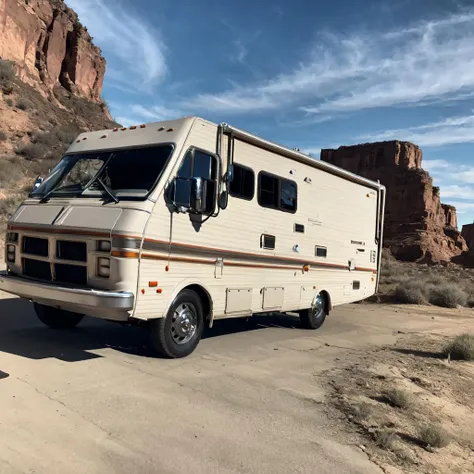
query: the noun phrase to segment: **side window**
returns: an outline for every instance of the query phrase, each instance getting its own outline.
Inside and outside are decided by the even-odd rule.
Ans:
[[[234,164],[234,174],[232,182],[230,184],[230,195],[235,197],[248,200],[252,200],[254,196],[255,180],[255,175],[252,169],[238,164]]]
[[[296,184],[290,181],[282,180],[281,185],[280,208],[287,211],[294,212],[296,211],[297,191]]]
[[[294,213],[297,208],[297,188],[296,183],[262,171],[259,175],[259,180],[258,201],[261,206]]]
[[[258,197],[259,203],[262,207],[278,208],[279,183],[279,179],[277,177],[264,173],[260,173],[259,178],[259,193]]]

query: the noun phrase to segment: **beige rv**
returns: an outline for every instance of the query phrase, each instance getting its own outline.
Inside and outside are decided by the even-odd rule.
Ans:
[[[183,357],[195,350],[205,326],[211,326],[216,319],[247,317],[256,313],[298,312],[304,328],[319,329],[332,307],[364,299],[376,292],[380,266],[385,188],[379,184],[225,124],[218,125],[195,116],[176,120],[81,134],[70,146],[65,156],[15,213],[8,225],[5,257],[8,270],[0,275],[0,289],[32,301],[40,321],[53,328],[73,328],[86,315],[120,322],[147,322],[154,348],[166,357]]]

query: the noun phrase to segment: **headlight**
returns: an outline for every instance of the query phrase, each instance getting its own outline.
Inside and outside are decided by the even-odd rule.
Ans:
[[[7,261],[12,263],[15,262],[16,252],[16,247],[13,245],[9,244],[8,246],[7,244]]]
[[[13,242],[14,243],[18,242],[18,233],[16,232],[7,232],[6,240],[9,242]]]
[[[98,251],[106,252],[110,252],[111,250],[111,243],[110,241],[102,240],[100,241],[98,241],[97,244]]]
[[[111,259],[102,257],[98,259],[98,264],[97,271],[98,275],[102,277],[107,278],[110,276],[110,260]]]

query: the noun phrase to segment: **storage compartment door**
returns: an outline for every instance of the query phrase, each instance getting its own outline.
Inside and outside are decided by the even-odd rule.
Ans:
[[[226,314],[251,314],[252,302],[252,289],[246,288],[234,289],[228,288],[226,291],[226,308],[225,310]]]
[[[284,287],[267,287],[263,289],[263,295],[262,308],[265,310],[280,309],[283,305],[284,291]]]

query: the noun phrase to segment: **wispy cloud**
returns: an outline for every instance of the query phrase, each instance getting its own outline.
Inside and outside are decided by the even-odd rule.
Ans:
[[[204,110],[238,112],[242,113],[267,111],[286,107],[290,104],[305,113],[318,114],[329,112],[333,113],[399,105],[427,104],[444,100],[454,100],[474,93],[474,10],[468,12],[417,24],[407,29],[381,33],[343,35],[339,34],[320,34],[318,43],[312,47],[307,56],[291,73],[282,74],[259,83],[244,84],[216,93],[202,94],[187,100],[191,107]]]
[[[448,145],[462,143],[474,143],[474,115],[467,115],[465,116],[456,116],[443,119],[439,121],[403,129],[392,129],[358,136],[357,140],[364,140],[377,141],[397,139],[410,141],[424,147]]]
[[[136,104],[131,106],[131,111],[133,116],[140,117],[147,120],[154,120],[159,121],[177,118],[184,115],[182,111],[174,109],[171,109],[161,105],[156,105],[150,108],[146,108],[141,105]]]
[[[246,57],[247,57],[248,51],[244,44],[243,44],[242,40],[238,39],[240,40],[235,40],[233,43],[235,47],[235,56],[236,60],[240,63],[243,63]]]
[[[164,77],[167,71],[165,54],[166,47],[160,36],[159,31],[152,27],[142,18],[134,14],[132,9],[123,10],[118,2],[108,2],[104,0],[66,0],[67,4],[76,11],[80,19],[87,27],[97,45],[108,48],[107,60],[112,67],[108,68],[110,79],[123,87],[133,87],[134,84],[142,89],[149,89]],[[115,63],[115,75],[109,72],[114,68]],[[126,84],[124,84],[123,76],[127,78]]]

